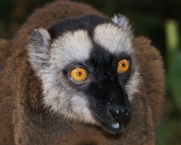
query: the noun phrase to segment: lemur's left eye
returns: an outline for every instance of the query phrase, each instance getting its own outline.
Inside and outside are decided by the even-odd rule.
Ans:
[[[85,69],[81,68],[76,68],[70,71],[70,76],[72,80],[78,83],[82,82],[87,79],[87,73]]]
[[[119,61],[118,64],[117,69],[118,73],[124,73],[128,71],[129,67],[129,61],[127,59],[123,59]]]

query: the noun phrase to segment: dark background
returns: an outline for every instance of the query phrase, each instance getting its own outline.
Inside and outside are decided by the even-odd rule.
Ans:
[[[111,17],[119,13],[125,15],[129,19],[133,29],[135,35],[140,35],[145,36],[151,39],[153,44],[159,49],[164,59],[166,72],[165,71],[166,79],[166,86],[165,84],[166,92],[165,99],[161,121],[157,131],[156,144],[159,145],[181,145],[181,52],[180,39],[179,35],[181,34],[181,0],[71,0],[89,4]],[[32,14],[35,9],[44,5],[54,0],[0,0],[0,38],[11,39],[17,31],[21,25],[25,22],[30,14]]]

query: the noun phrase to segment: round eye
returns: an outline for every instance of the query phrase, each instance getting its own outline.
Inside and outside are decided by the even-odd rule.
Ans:
[[[127,71],[129,68],[129,61],[127,59],[123,59],[118,62],[118,66],[117,69],[118,73],[123,73],[127,72]]]
[[[84,82],[82,81],[86,80],[87,76],[87,73],[85,69],[81,68],[76,68],[70,71],[70,76],[72,80],[79,83],[80,82]]]

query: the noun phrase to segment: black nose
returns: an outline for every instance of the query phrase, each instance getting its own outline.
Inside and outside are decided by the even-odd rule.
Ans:
[[[129,114],[129,112],[130,112],[128,107],[127,107],[121,106],[123,107],[115,107],[110,109],[109,111],[112,116],[115,120],[116,121],[122,121],[128,118]]]

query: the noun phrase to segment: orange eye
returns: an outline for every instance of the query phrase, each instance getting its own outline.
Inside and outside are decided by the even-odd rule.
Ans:
[[[87,73],[85,69],[81,68],[76,68],[72,70],[71,69],[70,76],[73,81],[78,82],[78,83],[83,81],[86,80],[87,76]]]
[[[127,72],[127,71],[129,68],[129,61],[127,59],[123,59],[118,62],[118,66],[117,69],[118,73],[123,73]]]

